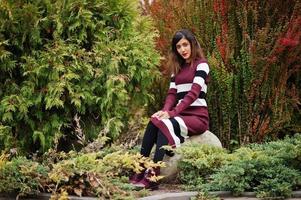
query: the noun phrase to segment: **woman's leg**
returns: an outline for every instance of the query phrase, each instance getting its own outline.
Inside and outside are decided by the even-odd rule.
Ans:
[[[156,148],[153,161],[156,162],[162,161],[166,152],[166,150],[162,148],[163,146],[168,145],[168,140],[166,136],[159,130],[157,135]]]
[[[150,121],[146,128],[145,133],[143,137],[141,149],[140,153],[145,157],[149,157],[151,151],[157,139],[158,128]],[[144,169],[140,172],[138,173],[134,173],[132,176],[131,175],[129,180],[132,184],[136,184],[144,178],[146,169]],[[140,166],[144,167],[143,165]]]
[[[139,188],[152,189],[150,190],[158,189],[159,184],[160,183],[151,181],[151,177],[154,176],[159,176],[160,172],[160,167],[156,167],[154,168],[150,168],[146,170],[143,178],[138,183],[134,184]],[[163,160],[165,154],[165,150],[161,148],[163,146],[168,144],[168,141],[164,134],[159,130],[158,129],[156,141],[156,148],[154,158],[154,162],[158,162]]]
[[[144,157],[149,157],[150,154],[153,147],[157,140],[157,137],[159,129],[150,121],[149,124],[148,124],[144,134],[141,147],[141,152],[140,150],[141,155],[146,156]]]

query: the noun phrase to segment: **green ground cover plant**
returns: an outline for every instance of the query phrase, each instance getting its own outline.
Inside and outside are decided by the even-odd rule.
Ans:
[[[215,148],[210,146],[204,145],[200,146],[199,144],[192,144],[180,149],[176,151],[182,155],[183,155],[183,159],[179,162],[178,167],[180,168],[180,172],[179,177],[181,181],[185,186],[186,189],[200,189],[212,173],[226,163],[228,156],[227,152],[223,149],[219,148]]]
[[[298,134],[293,137],[282,140],[260,144],[252,144],[248,146],[239,148],[232,153],[228,153],[215,147],[201,146],[194,146],[182,147],[186,150],[179,150],[183,157],[179,164],[180,172],[180,180],[185,184],[185,188],[192,190],[216,191],[223,190],[230,191],[235,195],[240,195],[244,192],[251,191],[256,192],[257,197],[266,198],[283,198],[290,197],[292,191],[297,190],[301,188],[301,172],[300,168],[301,160],[301,135]]]
[[[49,171],[49,168],[37,162],[32,161],[27,159],[23,157],[18,157],[7,161],[6,154],[2,154],[0,158],[0,193],[16,194],[19,196],[25,195],[36,194],[43,190],[43,186],[47,180],[47,175]]]
[[[97,151],[88,151],[84,149],[80,152],[71,151],[67,153],[50,150],[41,157],[33,158],[33,160],[18,156],[13,156],[9,154],[2,154],[0,158],[0,193],[12,193],[25,196],[45,192],[52,193],[52,199],[66,198],[70,195],[99,197],[105,199],[134,199],[149,194],[145,190],[137,192],[133,186],[128,183],[128,177],[132,172],[141,170],[141,164],[149,167],[164,166],[164,163],[155,164],[149,159],[143,158],[137,151],[126,149],[122,146],[113,145],[104,147]],[[216,198],[209,195],[208,191],[230,191],[235,195],[240,195],[244,192],[251,191],[256,193],[257,197],[264,198],[286,198],[291,196],[293,190],[301,190],[301,135],[297,133],[294,137],[262,144],[253,144],[239,148],[232,153],[220,148],[204,145],[190,144],[177,149],[175,153],[180,153],[182,157],[179,163],[179,180],[185,190],[200,191],[198,199],[205,199]],[[155,177],[156,181],[162,177]]]
[[[128,183],[128,176],[135,171],[138,172],[142,169],[141,165],[152,167],[163,166],[162,163],[153,163],[150,159],[144,158],[136,152],[125,152],[126,150],[119,146],[105,147],[100,152],[79,152],[71,151],[67,153],[50,150],[40,157],[35,161],[21,157],[14,157],[10,159],[8,154],[2,154],[0,161],[0,193],[21,196],[36,195],[41,192],[52,193],[52,199],[68,198],[69,195],[96,197],[103,199],[135,199],[148,194],[147,190],[137,191],[135,187]],[[152,177],[157,181],[162,177]]]

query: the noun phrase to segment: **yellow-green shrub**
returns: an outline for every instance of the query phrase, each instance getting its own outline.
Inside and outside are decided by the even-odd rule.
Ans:
[[[14,158],[10,161],[6,160],[0,164],[0,193],[9,193],[21,195],[36,194],[40,192],[43,188],[43,184],[47,181],[47,174],[50,169],[36,162],[34,162],[23,157],[17,157],[19,158]]]

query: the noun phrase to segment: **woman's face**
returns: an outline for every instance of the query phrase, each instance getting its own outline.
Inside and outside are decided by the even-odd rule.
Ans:
[[[189,59],[191,56],[191,47],[190,43],[187,39],[183,38],[176,44],[176,46],[177,52],[187,61],[189,61]]]

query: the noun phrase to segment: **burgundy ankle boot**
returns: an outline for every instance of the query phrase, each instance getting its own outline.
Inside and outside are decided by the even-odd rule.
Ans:
[[[146,169],[144,169],[139,173],[134,173],[131,177],[130,175],[129,181],[130,183],[135,184],[136,184],[143,179]]]
[[[134,184],[137,188],[142,189],[146,189],[155,190],[159,188],[159,183],[157,182],[152,181],[149,179],[153,176],[159,176],[160,174],[160,169],[161,168],[157,167],[153,169],[151,168],[146,170],[143,178],[138,183]]]

